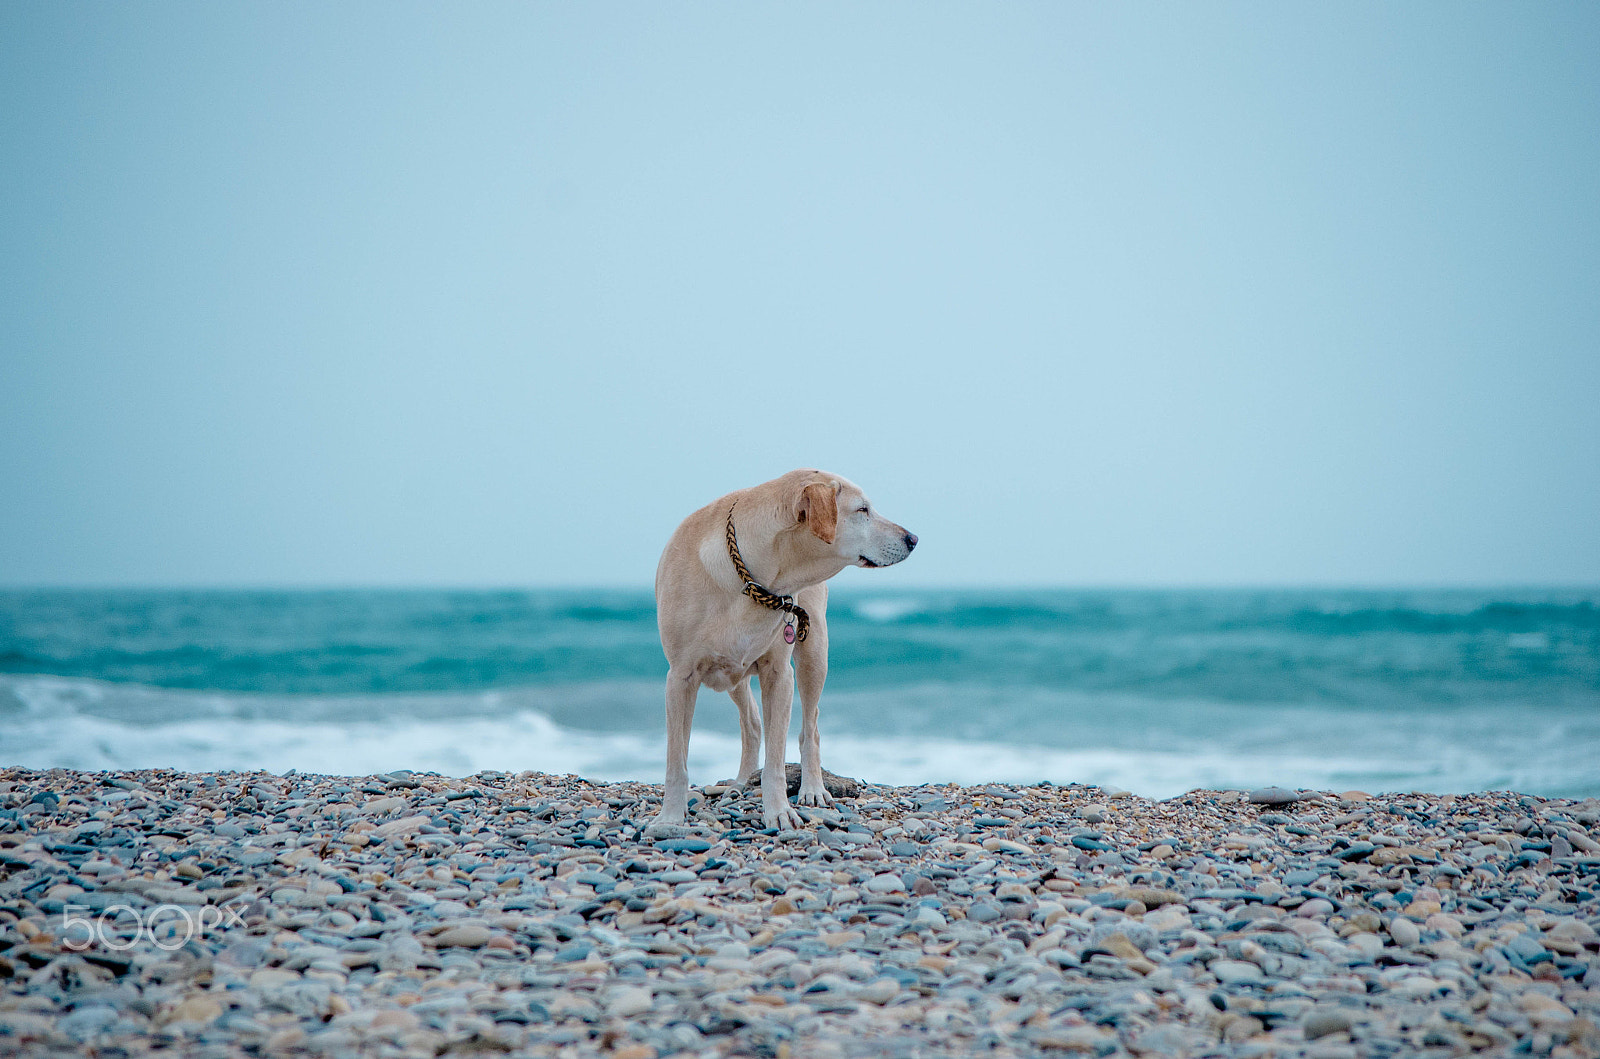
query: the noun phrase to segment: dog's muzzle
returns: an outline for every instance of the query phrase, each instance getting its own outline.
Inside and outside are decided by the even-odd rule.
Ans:
[[[907,558],[918,542],[918,538],[914,533],[904,532],[899,542],[899,547],[894,548],[890,554],[874,559],[863,554],[858,557],[857,565],[866,568],[877,568],[895,564]]]

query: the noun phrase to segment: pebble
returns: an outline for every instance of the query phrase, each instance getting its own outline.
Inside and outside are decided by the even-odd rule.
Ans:
[[[645,1013],[651,1010],[653,1002],[652,994],[649,989],[642,987],[625,987],[615,990],[610,996],[606,1005],[607,1014],[614,1017],[627,1018]]]
[[[1395,916],[1388,924],[1388,932],[1396,945],[1406,948],[1411,948],[1419,943],[1421,936],[1421,932],[1418,926],[1410,920],[1400,916]]]
[[[1209,973],[1220,983],[1226,985],[1256,985],[1266,982],[1266,977],[1261,968],[1252,963],[1233,960],[1220,959],[1212,961],[1208,968]]]
[[[1306,1014],[1301,1023],[1302,1032],[1306,1040],[1314,1040],[1336,1033],[1349,1031],[1353,1026],[1352,1020],[1347,1012],[1339,1009],[1322,1007],[1311,1010]]]
[[[683,827],[650,830],[661,788],[528,773],[456,779],[418,771],[366,777],[172,772],[85,773],[0,768],[0,1040],[43,1054],[513,1054],[654,1059],[741,1055],[1093,1055],[1342,1056],[1452,1053],[1596,1055],[1600,1017],[1600,803],[1499,793],[1466,795],[1197,791],[1159,803],[1089,785],[888,788],[863,783],[795,831],[764,832],[756,790],[696,792]],[[122,905],[103,942],[66,921]],[[159,928],[119,935],[135,911]]]
[[[884,977],[876,979],[859,990],[857,994],[858,998],[879,1005],[885,1005],[899,995],[901,987],[899,981],[891,977]]]
[[[435,944],[440,947],[450,947],[454,946],[476,948],[484,946],[492,937],[492,933],[488,927],[481,924],[468,924],[447,928],[434,937]]]

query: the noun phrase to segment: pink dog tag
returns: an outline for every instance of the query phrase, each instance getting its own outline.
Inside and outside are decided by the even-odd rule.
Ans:
[[[794,644],[796,635],[794,626],[791,622],[785,625],[783,634],[786,644]]]

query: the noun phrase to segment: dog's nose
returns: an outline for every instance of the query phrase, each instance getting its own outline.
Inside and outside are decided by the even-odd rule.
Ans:
[[[918,542],[918,537],[914,534],[907,531],[904,538],[908,551],[913,550]]]

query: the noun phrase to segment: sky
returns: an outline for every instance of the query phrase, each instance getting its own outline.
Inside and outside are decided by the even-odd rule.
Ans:
[[[922,541],[896,569],[843,574],[852,587],[1600,584],[1600,8],[1592,4],[646,4],[151,3],[0,4],[0,585],[646,585],[677,521],[721,494],[808,465],[843,474]]]

